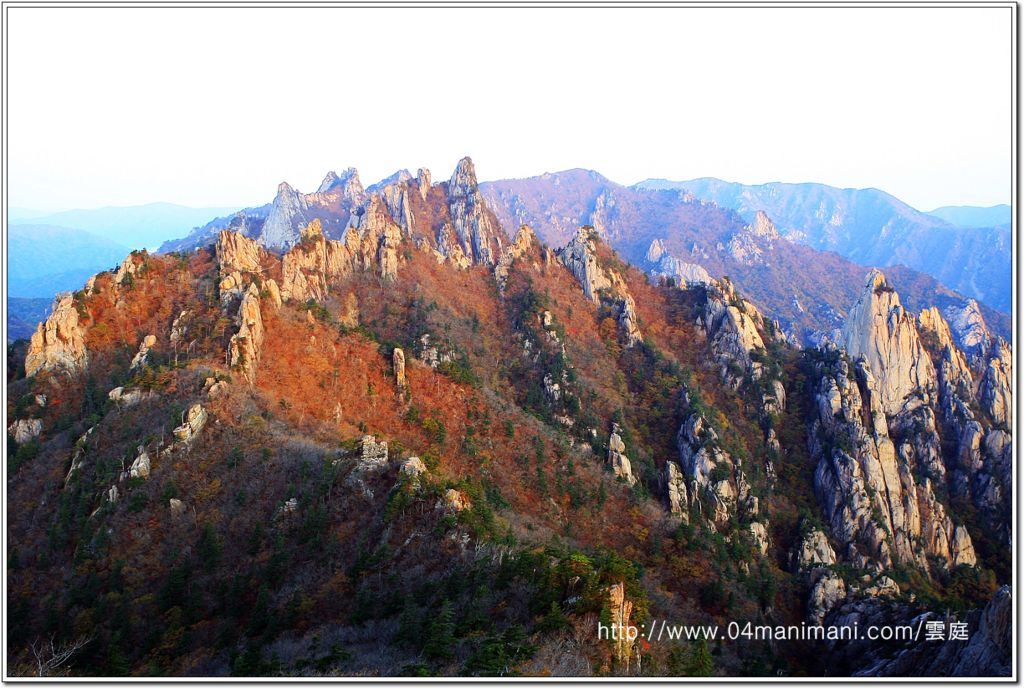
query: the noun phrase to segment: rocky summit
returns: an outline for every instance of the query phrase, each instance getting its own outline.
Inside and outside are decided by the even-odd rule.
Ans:
[[[159,253],[135,252],[73,293],[61,294],[33,336],[8,347],[7,639],[9,675],[218,677],[459,676],[745,677],[750,676],[1008,676],[1012,671],[1013,346],[999,320],[980,305],[896,266],[881,271],[790,244],[766,211],[744,217],[678,190],[628,190],[585,170],[483,185],[466,157],[447,180],[402,170],[364,189],[355,168],[329,174],[311,195],[282,183],[272,203],[214,221]],[[899,640],[853,636],[868,627],[928,631]],[[713,639],[689,639],[677,624],[717,630]]]

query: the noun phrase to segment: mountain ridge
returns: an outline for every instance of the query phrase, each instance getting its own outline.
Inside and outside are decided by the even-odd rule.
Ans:
[[[885,191],[874,189],[840,189],[817,183],[744,185],[708,177],[687,181],[648,180],[633,186],[640,189],[648,185],[661,189],[686,189],[696,196],[736,210],[747,216],[760,209],[768,214],[788,239],[820,249],[833,250],[859,263],[883,267],[900,264],[928,273],[949,287],[1008,314],[1011,305],[1010,280],[1010,235],[1007,227],[963,228],[915,209]]]

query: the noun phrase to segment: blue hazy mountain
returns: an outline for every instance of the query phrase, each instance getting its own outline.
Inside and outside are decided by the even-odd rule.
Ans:
[[[170,239],[184,237],[195,227],[204,225],[214,218],[233,214],[239,207],[194,208],[170,203],[156,202],[140,206],[106,207],[94,210],[71,210],[33,218],[9,219],[9,227],[18,224],[51,225],[87,231],[132,249],[153,248]]]
[[[770,217],[781,234],[792,241],[821,250],[832,251],[863,265],[887,266],[904,265],[932,276],[950,288],[1008,314],[1012,303],[1010,229],[1006,227],[965,228],[917,210],[886,192],[876,189],[842,189],[816,183],[746,185],[708,178],[677,182],[651,178],[635,185],[640,188],[685,190],[697,197],[737,211],[749,221],[760,209]]]
[[[96,273],[118,266],[132,249],[126,246],[88,232],[71,228],[34,224],[8,224],[7,280],[8,296],[15,297],[52,299],[57,292],[79,290],[88,278]]]
[[[990,207],[964,206],[944,206],[928,212],[925,214],[938,218],[955,225],[966,228],[978,228],[1002,226],[1010,226],[1012,218],[1012,211],[1010,205],[1001,204]]]

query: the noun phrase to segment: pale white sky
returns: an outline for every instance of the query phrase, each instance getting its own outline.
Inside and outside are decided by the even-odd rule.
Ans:
[[[1004,8],[418,9],[14,8],[8,9],[8,204],[52,211],[165,201],[193,206],[256,205],[271,201],[281,180],[307,192],[314,191],[327,171],[356,166],[366,186],[401,168],[430,167],[436,179],[448,178],[460,157],[471,154],[481,180],[529,176],[576,167],[591,168],[624,185],[650,177],[684,180],[707,175],[750,184],[779,181],[882,188],[922,211],[939,206],[1009,204],[1011,196],[1011,9]]]

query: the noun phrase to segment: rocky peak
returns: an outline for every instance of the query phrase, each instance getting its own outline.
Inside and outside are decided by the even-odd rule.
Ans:
[[[56,295],[53,304],[51,313],[43,323],[39,324],[36,331],[31,338],[25,361],[26,377],[31,377],[42,371],[63,371],[70,374],[75,374],[85,369],[88,364],[88,355],[85,344],[85,331],[80,327],[77,308],[74,299],[70,293],[64,292]]]
[[[842,342],[851,357],[864,357],[878,383],[882,409],[890,415],[898,412],[909,395],[919,390],[926,391],[936,386],[936,374],[931,360],[920,341],[914,319],[901,306],[898,294],[888,284],[884,275],[874,268],[866,277],[864,290],[849,312],[842,330]]]
[[[755,217],[754,222],[747,226],[748,231],[757,236],[765,239],[770,242],[781,238],[770,218],[762,211],[758,210]]]
[[[663,256],[668,253],[659,239],[654,239],[651,244],[645,256],[647,261],[653,263],[658,263]]]
[[[460,161],[448,184],[448,205],[454,234],[466,256],[475,264],[493,265],[498,260],[503,245],[501,229],[491,215],[480,192],[472,160],[467,156]]]
[[[421,198],[425,200],[431,186],[431,174],[429,169],[423,168],[418,169],[417,180]]]
[[[407,169],[402,169],[372,185],[366,190],[369,194],[382,192],[386,187],[394,185],[402,185],[414,178],[412,176]]]
[[[278,248],[286,248],[294,244],[298,238],[298,234],[295,230],[295,219],[304,220],[306,214],[309,210],[309,205],[305,196],[285,182],[279,185],[277,195],[273,202],[258,242],[265,247]]]

